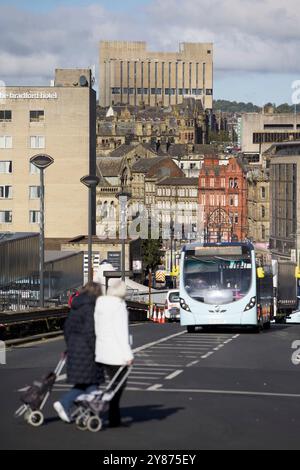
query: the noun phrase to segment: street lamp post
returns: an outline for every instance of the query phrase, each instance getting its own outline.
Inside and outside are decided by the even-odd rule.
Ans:
[[[93,228],[92,219],[92,207],[93,195],[93,191],[99,183],[100,179],[95,175],[87,175],[80,179],[81,183],[85,185],[89,189],[89,193],[88,216],[88,282],[92,282],[93,278],[92,261],[92,226]]]
[[[32,164],[40,170],[40,226],[39,249],[39,264],[40,286],[40,307],[44,308],[44,200],[45,196],[44,179],[44,170],[50,166],[55,160],[50,156],[45,154],[38,154],[30,158],[30,163]]]
[[[121,236],[121,263],[122,281],[125,281],[125,253],[127,233],[127,225],[126,221],[127,221],[126,215],[127,209],[127,201],[131,198],[131,193],[125,190],[123,183],[122,183],[120,192],[116,194],[116,198],[118,199],[119,203],[121,219],[120,222],[120,228],[119,232]]]

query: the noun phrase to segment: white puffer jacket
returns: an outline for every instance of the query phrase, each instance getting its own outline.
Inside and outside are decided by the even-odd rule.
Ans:
[[[133,359],[133,354],[129,342],[129,336],[128,313],[124,299],[118,296],[120,293],[120,284],[115,288],[110,286],[108,290],[108,295],[97,298],[95,310],[96,355],[96,362],[111,365],[124,365]]]

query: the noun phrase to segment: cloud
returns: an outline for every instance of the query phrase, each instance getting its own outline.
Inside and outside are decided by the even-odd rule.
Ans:
[[[191,41],[213,42],[215,71],[222,72],[296,73],[300,73],[300,63],[297,59],[300,43],[299,27],[300,13],[297,0],[212,0],[153,0],[138,9],[123,11],[106,8],[95,2],[84,6],[60,6],[47,12],[23,10],[17,7],[3,6],[0,11],[0,78],[11,84],[45,84],[51,78],[56,67],[82,67],[98,63],[98,43],[100,39],[146,40],[151,49],[177,50],[178,42]]]

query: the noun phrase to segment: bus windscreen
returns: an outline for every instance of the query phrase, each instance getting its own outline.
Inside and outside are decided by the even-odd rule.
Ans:
[[[207,304],[227,304],[241,299],[249,292],[251,285],[251,275],[252,271],[251,256],[250,250],[244,247],[228,247],[229,249],[222,247],[217,248],[218,252],[213,254],[205,249],[210,247],[204,247],[204,250],[197,250],[193,253],[186,253],[184,264],[184,282],[186,292],[194,299]],[[214,251],[217,247],[212,247]]]

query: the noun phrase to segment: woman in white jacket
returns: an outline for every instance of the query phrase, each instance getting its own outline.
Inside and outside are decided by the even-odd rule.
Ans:
[[[111,279],[109,285],[106,296],[97,299],[95,310],[96,355],[96,362],[105,367],[105,369],[110,379],[113,377],[121,366],[128,366],[132,364],[133,360],[133,354],[129,342],[129,333],[128,314],[125,301],[126,289],[125,283],[117,279]],[[110,402],[109,415],[109,425],[112,427],[120,426],[121,422],[119,404],[121,396],[127,383],[125,383],[118,391]],[[119,381],[122,377],[121,373],[118,379]],[[127,369],[126,367],[123,372],[126,373]]]

